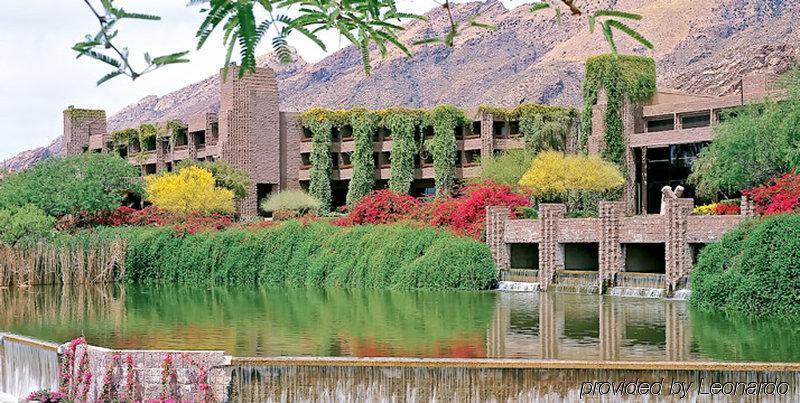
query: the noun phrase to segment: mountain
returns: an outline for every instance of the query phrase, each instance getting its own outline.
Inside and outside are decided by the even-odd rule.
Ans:
[[[446,103],[467,107],[489,104],[512,106],[520,101],[579,106],[584,59],[591,55],[609,51],[600,33],[590,33],[584,20],[565,15],[559,25],[551,10],[530,13],[525,5],[509,11],[497,0],[461,3],[453,5],[453,15],[462,20],[477,14],[479,21],[495,25],[496,31],[469,28],[456,38],[454,47],[431,45],[414,48],[414,57],[406,58],[398,49],[391,49],[386,59],[381,59],[376,49],[371,52],[375,63],[372,75],[365,76],[357,49],[347,47],[311,65],[300,58],[290,65],[279,65],[271,55],[262,56],[258,63],[274,68],[279,79],[282,111],[299,111],[314,106],[341,108],[360,106],[375,108],[394,106],[423,107]],[[656,45],[652,52],[628,38],[617,35],[620,52],[649,55],[656,59],[659,86],[697,93],[720,95],[735,91],[742,75],[756,71],[781,73],[800,61],[800,30],[793,19],[800,13],[800,3],[796,0],[588,0],[583,3],[588,11],[607,8],[630,11],[643,15],[644,19],[632,24]],[[186,117],[198,111],[218,109],[218,74],[161,97],[149,96],[109,117],[109,130],[137,125],[141,122]],[[445,10],[437,8],[427,14],[428,20],[410,22],[400,36],[405,43],[446,33],[448,26]]]

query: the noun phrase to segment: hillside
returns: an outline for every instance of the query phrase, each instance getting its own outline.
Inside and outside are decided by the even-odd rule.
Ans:
[[[480,13],[480,21],[497,25],[498,31],[470,29],[457,38],[453,48],[436,45],[417,47],[413,58],[406,58],[396,50],[375,65],[372,76],[365,76],[356,50],[350,46],[310,65],[299,58],[291,65],[278,65],[270,55],[261,56],[258,63],[275,68],[279,79],[282,111],[298,111],[314,106],[343,108],[357,106],[376,108],[391,106],[426,107],[445,102],[467,107],[483,104],[515,105],[521,101],[552,104],[579,105],[583,61],[587,56],[609,51],[600,34],[589,34],[584,21],[566,16],[559,26],[551,12],[530,13],[525,6],[509,10],[496,0],[462,3],[453,8],[458,19]],[[650,55],[656,59],[660,86],[692,92],[718,95],[735,91],[742,75],[754,71],[782,72],[800,61],[800,31],[792,18],[800,13],[800,3],[795,0],[730,0],[708,1],[683,0],[593,0],[587,8],[613,8],[641,13],[645,18],[635,26],[657,46],[654,51],[647,50],[624,37],[619,37],[620,51]],[[218,109],[218,75],[214,74],[207,79],[161,97],[149,96],[109,117],[110,130],[132,126],[141,122],[186,117],[198,111]],[[445,32],[448,24],[442,9],[428,13],[429,20],[410,23],[400,37],[406,43]],[[374,60],[381,60],[375,50]]]

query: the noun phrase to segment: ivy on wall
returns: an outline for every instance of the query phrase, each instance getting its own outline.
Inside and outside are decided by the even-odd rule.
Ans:
[[[332,198],[331,182],[332,162],[330,153],[331,141],[331,134],[335,123],[339,123],[338,116],[334,115],[338,111],[330,111],[322,109],[312,109],[300,115],[301,123],[312,132],[312,148],[310,158],[311,166],[309,172],[310,179],[309,188],[309,193],[323,203],[320,212],[325,213],[330,211]]]
[[[372,136],[377,127],[377,118],[376,114],[365,109],[355,109],[350,111],[350,123],[353,132],[354,148],[351,159],[352,169],[352,177],[349,183],[346,199],[346,203],[349,205],[367,195],[373,190],[375,179],[374,175],[373,142]]]
[[[437,193],[441,195],[448,194],[452,189],[455,183],[455,167],[457,148],[455,134],[455,129],[460,125],[468,125],[470,121],[463,110],[451,105],[439,105],[427,112],[424,118],[423,126],[433,128],[433,138],[425,142],[431,152],[433,159],[435,182]]]
[[[582,90],[583,104],[580,145],[583,152],[588,152],[588,139],[592,131],[592,122],[593,106],[598,102],[598,90],[604,89],[607,99],[607,104],[604,118],[606,129],[603,140],[604,144],[601,155],[604,159],[614,162],[626,172],[625,165],[625,147],[623,135],[622,107],[625,101],[637,103],[644,101],[652,97],[656,91],[656,71],[654,59],[648,57],[628,55],[616,55],[608,54],[590,57],[587,61],[585,76]]]
[[[417,127],[421,124],[424,112],[416,109],[402,109],[396,108],[382,111],[382,126],[391,131],[393,142],[392,148],[389,187],[393,192],[402,194],[409,193],[414,173],[414,159],[418,149],[415,136]]]
[[[74,119],[83,118],[100,118],[105,119],[106,115],[105,110],[95,109],[88,109],[76,108],[73,106],[69,106],[65,112],[69,117]]]
[[[479,112],[492,115],[494,119],[509,121],[519,120],[520,131],[524,134],[525,148],[535,153],[545,150],[566,151],[568,140],[573,121],[577,116],[577,111],[573,108],[532,104],[524,104],[513,108],[500,108],[483,105],[479,108]]]

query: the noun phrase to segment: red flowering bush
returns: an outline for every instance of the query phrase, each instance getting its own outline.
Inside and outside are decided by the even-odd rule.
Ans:
[[[344,226],[366,224],[382,224],[393,223],[403,219],[407,218],[419,208],[421,204],[420,201],[409,195],[395,193],[387,189],[376,191],[364,197],[355,203],[348,215],[339,219],[333,223]]]
[[[800,175],[794,169],[780,177],[773,178],[765,184],[742,192],[742,193],[750,198],[755,212],[759,214],[768,215],[789,212],[800,212]]]
[[[459,197],[442,199],[433,202],[430,211],[430,215],[427,221],[432,225],[446,227],[459,234],[467,235],[477,238],[481,238],[485,229],[486,206],[509,206],[512,215],[516,215],[517,208],[530,206],[529,200],[513,191],[509,185],[499,185],[490,180],[479,184],[470,184],[462,190],[463,195]]]
[[[738,203],[734,203],[720,202],[715,205],[713,215],[737,215],[741,214],[741,208]]]

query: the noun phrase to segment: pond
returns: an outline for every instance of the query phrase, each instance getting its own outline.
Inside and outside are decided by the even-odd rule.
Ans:
[[[93,345],[123,349],[215,349],[236,356],[360,356],[566,359],[624,361],[800,361],[800,321],[763,320],[691,311],[684,301],[628,298],[583,294],[522,292],[419,292],[241,287],[194,288],[147,285],[109,285],[86,287],[45,287],[0,290],[0,330],[61,343],[84,334]]]

